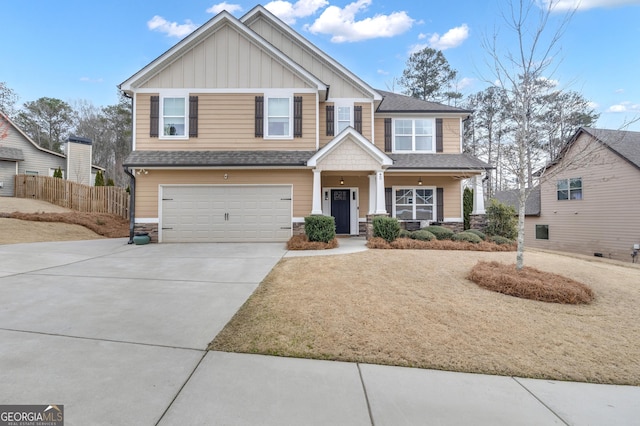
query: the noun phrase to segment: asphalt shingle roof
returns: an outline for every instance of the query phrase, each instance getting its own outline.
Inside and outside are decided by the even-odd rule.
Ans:
[[[594,137],[606,145],[615,152],[632,163],[637,167],[640,168],[640,132],[602,129],[586,128],[581,128],[587,133]]]
[[[525,203],[525,215],[539,216],[541,210],[540,191],[540,187],[538,186],[532,189]],[[493,198],[504,204],[512,206],[515,208],[517,213],[519,213],[518,190],[511,190],[499,191],[495,193]]]
[[[492,167],[489,164],[468,154],[444,154],[439,153],[435,154],[386,154],[394,160],[394,164],[389,168],[394,169],[430,169],[451,170],[455,169],[470,170],[487,169]]]
[[[471,113],[471,111],[434,102],[424,101],[413,97],[380,90],[376,90],[384,97],[377,109],[377,112],[382,113],[463,113]]]
[[[23,161],[24,159],[24,155],[21,149],[16,148],[4,147],[0,146],[0,160]]]
[[[133,151],[124,162],[124,166],[133,167],[170,167],[174,166],[185,167],[225,166],[305,166],[308,160],[316,151]]]

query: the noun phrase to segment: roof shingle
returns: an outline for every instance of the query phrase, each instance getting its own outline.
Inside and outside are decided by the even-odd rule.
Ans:
[[[470,114],[471,111],[434,102],[424,101],[413,97],[380,90],[376,90],[384,97],[376,111],[380,113],[457,113]]]
[[[306,162],[316,151],[133,151],[124,162],[124,166],[131,167],[189,167],[242,166],[306,166]]]

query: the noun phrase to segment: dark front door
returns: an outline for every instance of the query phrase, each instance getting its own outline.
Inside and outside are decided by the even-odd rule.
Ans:
[[[350,189],[335,189],[331,191],[331,215],[335,218],[336,232],[338,234],[350,234]]]

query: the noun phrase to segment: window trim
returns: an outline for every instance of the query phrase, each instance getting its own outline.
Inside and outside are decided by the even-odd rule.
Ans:
[[[340,120],[340,108],[349,108],[349,122],[347,127],[354,127],[354,102],[336,101],[334,104],[334,130],[335,128],[334,134],[336,135],[340,133],[345,129],[340,130],[340,123],[346,122],[346,120]]]
[[[436,153],[436,119],[432,117],[410,117],[398,117],[392,119],[391,138],[392,136],[392,153]],[[416,150],[416,144],[415,121],[418,120],[426,120],[431,122],[431,150]],[[412,124],[411,143],[412,145],[410,150],[400,150],[396,148],[396,122],[399,120],[410,120]]]
[[[584,195],[583,190],[584,189],[583,185],[583,181],[582,177],[576,177],[574,178],[565,178],[556,180],[556,201],[581,201]],[[580,187],[572,189],[571,186],[571,180],[580,180]],[[571,194],[578,191],[579,189],[580,194],[580,198],[572,198]],[[560,198],[560,191],[567,191],[567,198]],[[565,181],[567,189],[559,189],[559,184]]]
[[[392,217],[397,219],[402,222],[409,221],[413,221],[424,220],[432,222],[437,221],[437,188],[434,186],[392,186],[392,191],[391,195],[392,201]],[[413,209],[412,219],[398,219],[397,216],[397,210],[396,206],[397,194],[396,194],[398,190],[406,190],[408,189],[413,190],[413,198],[415,202],[416,197],[415,191],[419,189],[424,189],[432,191],[432,198],[433,200],[431,205],[432,209],[432,215],[430,219],[416,219],[416,208],[417,204],[414,202],[412,205]],[[420,204],[426,206],[430,204]]]
[[[162,140],[189,140],[189,134],[189,92],[169,92],[160,94],[159,104],[158,119],[159,126],[158,131],[158,138]],[[165,99],[179,99],[181,98],[184,102],[184,135],[165,135],[164,128],[165,124],[164,105]]]
[[[294,139],[294,100],[293,93],[264,93],[264,127],[263,138],[271,140],[290,140]],[[289,105],[289,110],[288,135],[269,135],[269,99],[288,99]]]

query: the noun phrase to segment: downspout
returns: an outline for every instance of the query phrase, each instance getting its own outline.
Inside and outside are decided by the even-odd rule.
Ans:
[[[129,216],[129,239],[128,244],[133,244],[135,219],[135,176],[125,165],[124,170],[126,174],[130,176],[130,193]]]

